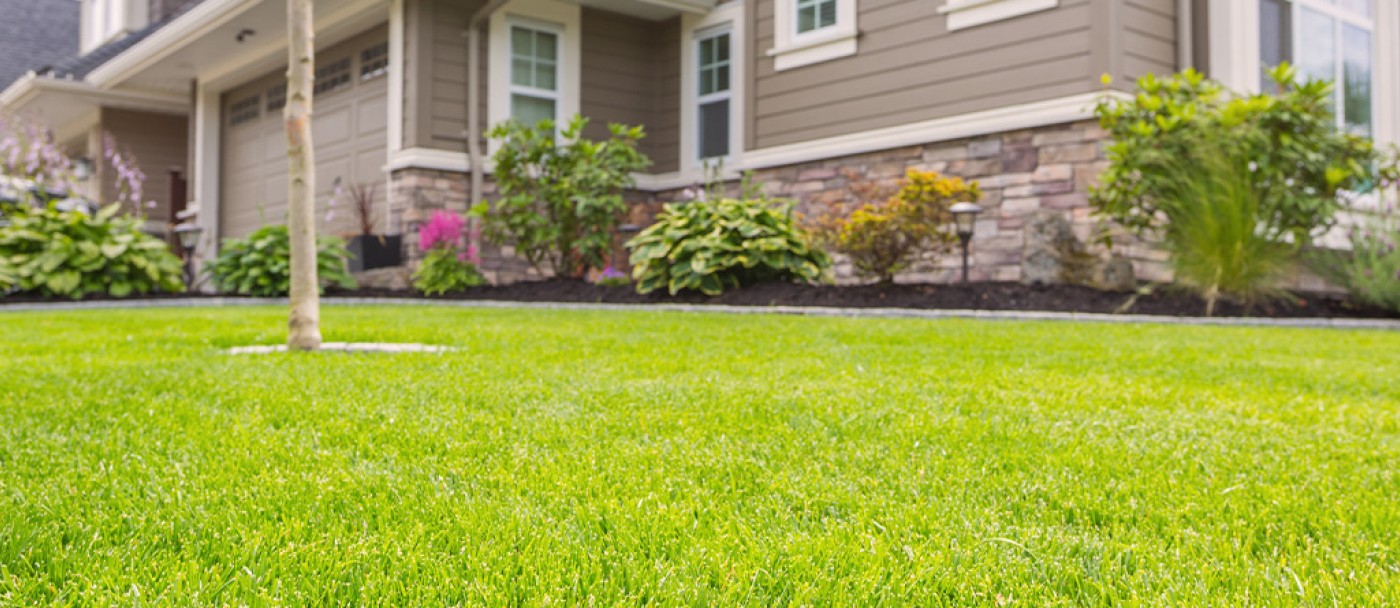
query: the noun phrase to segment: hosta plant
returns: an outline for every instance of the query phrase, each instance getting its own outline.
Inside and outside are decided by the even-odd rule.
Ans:
[[[166,243],[141,231],[142,219],[119,214],[119,204],[113,204],[92,215],[78,211],[63,211],[50,206],[34,209],[16,207],[5,217],[7,224],[0,228],[0,296],[8,292],[27,293],[50,297],[70,297],[75,299],[97,294],[119,297],[156,292],[178,292],[184,289],[181,262],[170,251]]]
[[[784,281],[818,282],[829,277],[830,260],[825,252],[808,244],[803,231],[795,227],[791,205],[762,199],[744,200],[722,199],[667,205],[654,223],[627,244],[638,291],[642,294],[665,288],[673,295],[685,290],[698,291],[715,296],[727,289],[765,282]]]
[[[260,297],[286,296],[290,288],[290,245],[288,229],[285,225],[271,225],[259,229],[245,238],[225,240],[219,254],[207,270],[218,291]],[[357,284],[346,268],[346,261],[350,257],[341,238],[318,236],[317,275],[322,287],[333,285],[348,289],[354,288]]]
[[[485,280],[478,269],[479,258],[476,247],[465,240],[464,221],[462,216],[439,210],[419,231],[419,247],[426,254],[413,275],[414,287],[428,296],[461,291],[484,284]]]

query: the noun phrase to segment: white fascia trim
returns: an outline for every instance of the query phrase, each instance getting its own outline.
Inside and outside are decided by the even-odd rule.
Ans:
[[[558,65],[558,99],[556,107],[557,118],[562,122],[580,113],[581,85],[581,7],[577,4],[563,2],[556,0],[512,0],[490,16],[488,64],[488,129],[510,117],[510,83],[511,65],[509,28],[513,20],[526,24],[548,24],[561,30],[560,61]],[[500,147],[496,141],[489,141],[487,155],[492,154]]]
[[[116,107],[140,109],[153,112],[172,114],[189,114],[189,98],[184,96],[145,92],[99,89],[84,81],[55,78],[37,75],[31,72],[13,83],[0,94],[0,107],[7,111],[18,111],[44,94],[69,95],[87,99],[97,106],[106,105]]]
[[[947,15],[947,30],[953,31],[981,25],[1058,7],[1059,0],[948,0],[946,4],[937,9],[938,13]]]
[[[821,30],[801,34],[797,33],[795,20],[796,0],[776,0],[774,10],[774,47],[766,52],[774,59],[774,71],[786,70],[856,54],[858,49],[857,0],[837,0],[837,20],[835,25]]]
[[[696,78],[696,33],[713,27],[728,25],[730,34],[730,82],[731,86],[730,109],[730,154],[722,160],[725,166],[741,163],[744,142],[746,68],[745,45],[746,35],[743,2],[732,2],[703,17],[682,15],[681,56],[682,61],[681,100],[680,166],[684,169],[701,170],[696,132],[698,128]]]
[[[423,169],[466,173],[469,169],[468,153],[427,148],[415,147],[392,151],[385,171],[390,172],[408,169]]]
[[[95,69],[88,75],[87,80],[97,86],[105,88],[116,85],[192,41],[211,32],[244,11],[260,3],[264,0],[205,0],[153,33],[148,37]]]

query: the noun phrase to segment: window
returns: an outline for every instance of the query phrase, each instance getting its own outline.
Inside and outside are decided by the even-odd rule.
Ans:
[[[728,156],[730,149],[730,109],[732,97],[731,84],[731,33],[727,30],[701,34],[696,43],[697,138],[699,159],[710,159]]]
[[[946,26],[949,31],[953,31],[1017,17],[1058,7],[1059,0],[946,0],[943,6],[938,8],[938,12],[947,16]]]
[[[228,113],[231,126],[236,126],[257,120],[260,116],[261,97],[257,94],[252,96],[237,100],[230,104]]]
[[[313,94],[318,95],[336,90],[350,85],[351,79],[351,59],[347,57],[316,68]]]
[[[856,0],[775,0],[774,31],[774,47],[767,53],[774,58],[774,70],[781,71],[852,55],[857,51]]]
[[[266,91],[266,110],[269,114],[277,112],[283,109],[286,103],[286,94],[287,86],[285,82],[274,85]]]
[[[796,7],[797,17],[796,21],[798,34],[808,33],[817,30],[835,26],[837,22],[837,0],[796,0]]]
[[[1338,127],[1362,134],[1371,134],[1373,123],[1374,6],[1372,0],[1260,0],[1260,67],[1266,71],[1284,62],[1293,63],[1304,77],[1330,80],[1336,84],[1334,106],[1337,110]],[[1260,83],[1266,88],[1271,84],[1262,73]]]
[[[363,50],[360,55],[360,80],[369,80],[387,73],[389,65],[388,43],[385,42]]]
[[[557,33],[539,28],[513,24],[510,29],[510,117],[530,125],[546,119],[556,120],[559,97],[558,90],[559,37]]]
[[[128,12],[127,0],[87,0],[85,4],[86,9],[83,42],[83,52],[87,52],[104,44],[116,38],[123,30],[123,25]]]

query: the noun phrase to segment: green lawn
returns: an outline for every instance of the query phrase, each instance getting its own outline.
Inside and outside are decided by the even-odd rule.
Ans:
[[[665,313],[331,307],[323,312],[328,340],[447,343],[461,349],[446,355],[227,355],[227,346],[280,342],[286,315],[280,307],[0,314],[0,605],[58,604],[659,605],[1393,605],[1400,600],[1400,337],[1398,333],[1001,322],[836,319]]]

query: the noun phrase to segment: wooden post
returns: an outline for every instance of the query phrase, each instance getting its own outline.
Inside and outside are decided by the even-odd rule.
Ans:
[[[284,111],[289,169],[288,217],[291,253],[290,312],[288,345],[292,350],[314,350],[320,348],[321,338],[319,327],[319,281],[317,275],[317,251],[314,200],[315,192],[315,162],[311,128],[313,108],[314,56],[313,0],[288,0],[289,59],[287,97]]]

